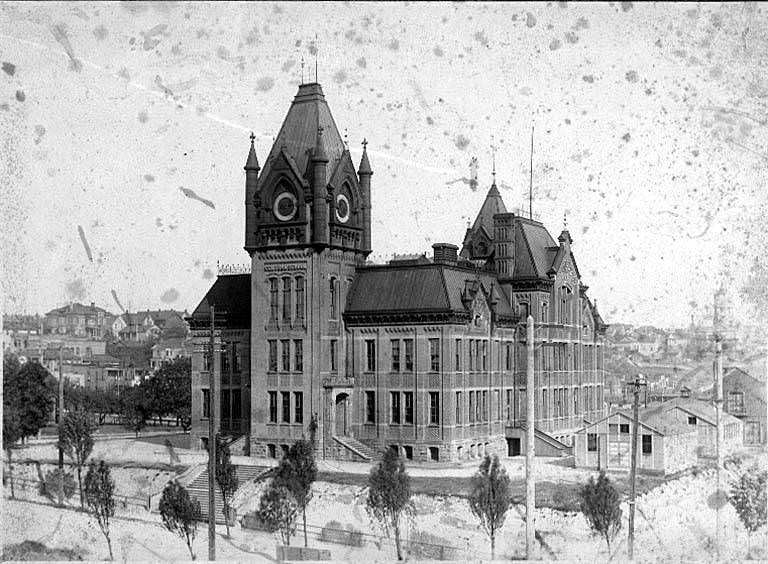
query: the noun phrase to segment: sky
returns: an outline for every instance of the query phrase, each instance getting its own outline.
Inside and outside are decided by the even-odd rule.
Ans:
[[[44,312],[71,301],[92,302],[111,311],[157,308],[194,309],[216,277],[217,262],[244,264],[244,170],[252,130],[263,162],[301,81],[314,81],[315,69],[339,129],[347,136],[356,163],[366,137],[372,168],[373,260],[386,262],[393,254],[427,252],[436,241],[461,244],[468,221],[474,220],[491,182],[492,152],[496,155],[497,183],[509,211],[527,205],[533,127],[533,211],[556,238],[566,220],[582,280],[606,321],[673,327],[711,319],[714,290],[724,287],[735,319],[761,323],[768,277],[766,169],[768,154],[768,7],[759,4],[385,3],[191,3],[183,2],[57,3],[0,3],[0,206],[3,309],[7,312]]]

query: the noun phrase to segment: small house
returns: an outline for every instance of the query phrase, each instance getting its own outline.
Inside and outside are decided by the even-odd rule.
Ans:
[[[648,410],[642,409],[639,414],[639,435],[637,443],[637,471],[643,473],[669,475],[694,467],[697,463],[697,450],[698,440],[695,428],[679,423],[666,413],[644,412]],[[631,410],[619,410],[575,432],[573,449],[576,467],[600,470],[617,471],[631,471],[631,445],[633,423]]]

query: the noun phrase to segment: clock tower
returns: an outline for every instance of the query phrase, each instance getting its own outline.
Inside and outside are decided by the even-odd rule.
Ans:
[[[331,432],[322,428],[341,388],[349,390],[349,403],[343,407],[351,413],[351,371],[347,371],[345,334],[342,317],[346,296],[358,268],[371,251],[370,165],[365,147],[360,165],[356,172],[347,146],[341,137],[319,83],[301,84],[267,158],[260,169],[252,140],[246,166],[246,215],[245,250],[251,255],[251,454],[267,456],[307,434],[311,418],[318,417],[318,448],[324,451]]]

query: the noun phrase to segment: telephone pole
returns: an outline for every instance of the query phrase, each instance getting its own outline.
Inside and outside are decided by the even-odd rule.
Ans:
[[[720,559],[723,537],[721,513],[721,500],[726,499],[722,487],[722,479],[723,457],[724,438],[722,418],[723,399],[722,396],[722,375],[723,371],[722,356],[722,349],[721,334],[715,333],[715,375],[714,390],[715,396],[714,400],[715,406],[716,428],[716,483],[717,508],[716,515],[716,555],[718,560]]]
[[[628,543],[627,547],[629,560],[633,560],[634,546],[634,533],[636,486],[636,476],[639,422],[639,409],[640,387],[647,385],[638,374],[633,381],[628,384],[633,387],[633,425],[631,443],[630,493],[629,508],[628,531]]]
[[[215,429],[215,390],[216,386],[215,361],[215,304],[210,305],[210,339],[209,378],[209,403],[208,414],[209,418],[208,441],[208,499],[209,503],[208,514],[208,538],[209,542],[208,553],[208,561],[215,561],[216,557],[215,540],[215,480],[216,458]]]
[[[61,440],[64,408],[64,394],[63,371],[63,353],[62,349],[63,345],[59,346],[59,367],[58,390],[58,428],[59,440]],[[64,499],[64,454],[61,444],[58,445],[58,465],[59,471],[58,494],[58,505],[63,507]]]
[[[532,560],[536,558],[535,532],[535,475],[534,466],[535,462],[534,429],[535,422],[534,413],[535,396],[534,367],[534,320],[530,314],[527,319],[527,359],[526,382],[526,479],[526,560]]]

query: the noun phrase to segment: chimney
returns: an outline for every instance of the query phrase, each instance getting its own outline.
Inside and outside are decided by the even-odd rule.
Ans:
[[[448,243],[436,243],[432,245],[434,252],[434,263],[456,265],[458,258],[458,246]]]

